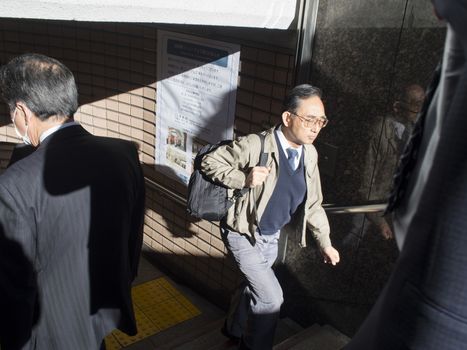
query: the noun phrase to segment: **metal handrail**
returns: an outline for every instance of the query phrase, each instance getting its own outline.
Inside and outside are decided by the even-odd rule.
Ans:
[[[351,214],[364,213],[383,212],[386,207],[386,203],[381,203],[358,205],[354,205],[342,206],[326,203],[328,204],[323,204],[323,207],[327,213],[332,214]],[[145,181],[147,186],[154,190],[159,192],[164,196],[174,201],[182,206],[187,206],[186,198],[176,193],[164,186],[155,182],[149,178],[145,177]]]
[[[350,214],[365,213],[384,212],[386,208],[387,204],[385,203],[378,203],[376,204],[355,205],[343,206],[339,206],[331,204],[323,204],[323,207],[327,213],[332,214]]]
[[[173,200],[177,203],[183,206],[186,206],[187,204],[186,198],[176,193],[164,186],[155,182],[147,177],[145,177],[145,181],[147,186],[152,189]]]

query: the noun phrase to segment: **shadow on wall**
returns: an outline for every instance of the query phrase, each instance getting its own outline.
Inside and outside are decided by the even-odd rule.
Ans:
[[[177,202],[172,198],[158,191],[149,189],[148,190],[149,195],[146,204],[146,208],[154,213],[156,222],[164,225],[172,237],[195,237],[197,232],[189,229],[186,225],[186,221],[196,223],[201,221],[194,218],[187,214],[185,205]],[[171,167],[165,166],[160,166],[161,172],[169,177],[162,181],[166,182],[177,177],[176,173]],[[144,164],[143,167],[145,174],[149,174],[154,173],[153,165]],[[153,200],[156,196],[158,200]],[[153,191],[154,195],[150,195]]]
[[[233,260],[226,254],[225,249],[220,237],[218,223],[195,219],[186,212],[186,206],[166,197],[160,192],[149,187],[146,192],[147,196],[146,206],[147,210],[145,221],[145,242],[148,246],[146,254],[155,262],[158,267],[169,272],[172,278],[178,278],[201,294],[214,302],[221,308],[225,308],[229,303],[231,293],[239,283],[240,273]]]
[[[176,254],[169,252],[166,253],[154,250],[144,244],[143,247],[143,255],[163,272],[168,274],[178,284],[186,285],[220,308],[226,310],[229,306],[231,294],[240,282],[240,274],[233,272],[229,273],[225,273],[226,269],[232,270],[233,263],[227,255],[225,258],[218,258],[203,256],[196,256],[188,254]]]

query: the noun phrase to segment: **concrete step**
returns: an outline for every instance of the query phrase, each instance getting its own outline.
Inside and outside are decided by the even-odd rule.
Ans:
[[[280,318],[276,329],[274,341],[274,344],[278,344],[295,335],[303,331],[303,327],[302,327],[294,321],[288,318],[282,318],[281,320]]]
[[[179,346],[172,348],[175,350],[201,350],[230,349],[234,349],[238,346],[236,344],[222,334],[220,330],[224,322],[223,318],[209,325],[211,327],[206,327],[206,331],[201,334],[197,337],[187,341]]]
[[[175,344],[168,344],[167,348],[179,350],[229,350],[237,349],[238,345],[221,334],[220,330],[224,322],[224,318],[222,318],[197,330],[194,330],[182,338],[184,342],[183,345],[180,338],[178,346],[172,346]],[[301,331],[303,328],[290,319],[285,318],[279,320],[275,335],[274,344],[278,344],[293,335]],[[164,347],[160,349],[167,349]]]
[[[185,286],[174,282],[153,267],[151,263],[142,259],[138,282],[142,283],[163,276],[192,303],[201,311],[200,315],[176,325],[125,348],[129,350],[167,350],[171,349],[186,350],[233,350],[239,347],[221,334],[220,330],[224,323],[225,311],[218,308],[205,299]],[[278,323],[274,341],[274,350],[339,350],[348,342],[349,338],[343,335],[331,327],[315,325],[305,330],[295,322],[287,318],[281,318]]]
[[[313,336],[314,334],[318,332],[321,327],[316,324],[299,332],[287,338],[275,346],[274,345],[274,350],[287,350],[303,341],[303,340]]]
[[[226,338],[219,332],[223,324],[223,319],[218,319],[213,321],[202,318],[195,318],[176,326],[171,335],[161,333],[161,337],[152,339],[152,341],[158,350],[178,349],[198,339],[203,337],[207,334],[213,332],[213,330],[217,330],[220,335],[219,340],[225,340]]]
[[[321,326],[316,324],[290,337],[274,347],[274,350],[341,350],[350,340],[350,339],[329,325]]]

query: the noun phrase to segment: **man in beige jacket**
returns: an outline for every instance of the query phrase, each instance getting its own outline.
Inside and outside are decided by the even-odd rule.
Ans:
[[[276,259],[278,252],[278,242],[281,229],[294,218],[299,223],[296,229],[301,235],[301,245],[306,246],[305,233],[307,227],[311,230],[324,258],[324,262],[334,265],[339,262],[339,252],[331,245],[328,219],[321,205],[322,197],[316,150],[312,144],[322,128],[326,126],[327,122],[319,88],[305,84],[294,87],[285,98],[281,125],[264,132],[264,152],[269,155],[266,167],[257,166],[261,151],[261,141],[257,134],[252,134],[219,148],[205,156],[202,163],[202,170],[206,175],[228,187],[230,192],[247,187],[251,190],[244,196],[238,199],[221,222],[221,232],[227,248],[234,258],[245,279],[233,298],[227,319],[223,331],[228,337],[240,339],[240,349],[271,349],[278,317],[283,298],[282,289],[271,267]]]

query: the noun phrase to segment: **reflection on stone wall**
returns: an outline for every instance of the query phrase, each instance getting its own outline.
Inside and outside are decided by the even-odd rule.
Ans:
[[[373,162],[365,161],[373,139],[380,146],[385,134],[384,126],[392,119],[400,120],[402,108],[409,109],[402,96],[405,87],[415,83],[425,88],[430,80],[431,74],[440,58],[444,41],[445,29],[434,16],[428,0],[409,1],[403,0],[349,2],[344,0],[321,0],[319,6],[318,19],[313,55],[313,68],[311,82],[323,89],[327,114],[330,120],[329,126],[321,133],[317,147],[321,158],[328,157],[331,148],[336,164],[327,165],[321,177],[325,202],[345,205],[361,203],[385,194],[376,194],[376,187],[384,181],[384,175],[374,178],[365,174],[374,174],[377,158],[383,157],[382,149],[377,147]],[[289,237],[286,266],[279,267],[286,286],[286,310],[304,323],[318,321],[330,323],[350,336],[356,330],[376,298],[388,277],[398,253],[394,240],[386,240],[380,227],[361,215],[330,215],[333,244],[341,251],[341,263],[335,269],[323,264],[316,247],[298,250],[294,237]],[[398,138],[402,139],[404,129],[408,124],[400,122]],[[398,152],[399,145],[394,141],[393,151]],[[307,304],[308,310],[304,314],[303,309]]]

